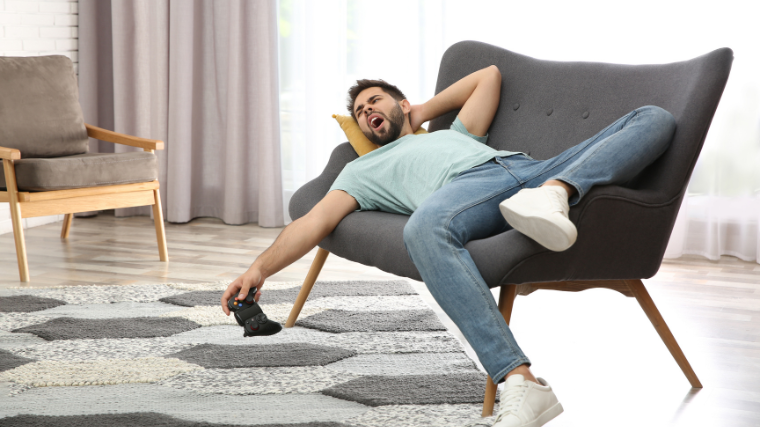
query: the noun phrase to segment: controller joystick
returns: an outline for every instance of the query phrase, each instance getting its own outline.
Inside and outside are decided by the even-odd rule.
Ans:
[[[282,330],[282,326],[277,322],[268,319],[254,298],[258,288],[254,287],[249,290],[245,300],[240,300],[237,298],[228,300],[228,307],[234,314],[236,320],[239,325],[244,327],[244,337],[275,334]]]
[[[244,336],[271,335],[278,333],[283,327],[277,322],[269,320],[266,315],[262,312],[253,317],[246,320],[244,328]]]

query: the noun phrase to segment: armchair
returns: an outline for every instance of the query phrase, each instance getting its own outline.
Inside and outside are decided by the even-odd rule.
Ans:
[[[660,158],[624,186],[612,185],[593,188],[579,204],[570,210],[570,218],[578,229],[577,243],[565,252],[551,252],[514,229],[485,239],[470,242],[466,246],[489,287],[501,287],[499,308],[508,324],[516,294],[527,295],[541,288],[574,292],[592,288],[608,288],[636,298],[692,386],[703,387],[649,295],[641,279],[652,277],[659,269],[686,188],[730,72],[733,54],[727,47],[687,61],[654,65],[626,65],[538,60],[483,43],[468,41],[452,45],[442,58],[436,89],[436,94],[473,71],[496,64],[502,73],[501,102],[489,132],[489,145],[499,150],[522,151],[537,159],[547,159],[594,134],[619,117],[640,106],[657,105],[671,112],[676,119],[677,129],[670,147]],[[320,248],[285,326],[293,326],[329,252],[400,276],[422,280],[405,249],[402,233],[408,217],[380,212],[356,212],[346,216],[336,229],[319,244]],[[357,156],[349,144],[342,144],[333,151],[330,161],[321,175],[303,186],[292,197],[289,208],[292,219],[302,217],[323,197],[343,167]],[[492,414],[497,385],[488,379],[482,415]],[[432,121],[428,130],[432,132],[449,127],[459,111],[453,111]]]
[[[153,151],[164,149],[164,142],[125,135],[85,124],[79,104],[76,77],[70,60],[62,55],[24,58],[0,57],[0,158],[3,164],[3,172],[0,176],[0,202],[9,202],[19,269],[20,281],[30,281],[22,222],[23,218],[51,215],[65,214],[61,238],[68,238],[74,213],[97,210],[152,205],[160,260],[168,262],[168,257],[160,199],[156,157]],[[88,137],[109,142],[142,148],[143,152],[87,154]]]

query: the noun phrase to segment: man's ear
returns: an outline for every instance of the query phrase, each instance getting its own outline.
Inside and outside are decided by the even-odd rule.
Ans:
[[[411,111],[411,103],[406,99],[404,99],[399,103],[401,107],[404,114],[406,115],[410,113]]]

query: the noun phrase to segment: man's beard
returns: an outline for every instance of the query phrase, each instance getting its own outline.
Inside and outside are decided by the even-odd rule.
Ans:
[[[396,102],[396,107],[390,112],[390,118],[381,113],[376,113],[383,116],[389,123],[388,129],[384,136],[379,135],[371,130],[364,132],[365,135],[369,140],[377,145],[382,146],[394,141],[399,137],[403,127],[405,117],[403,111],[398,102]]]

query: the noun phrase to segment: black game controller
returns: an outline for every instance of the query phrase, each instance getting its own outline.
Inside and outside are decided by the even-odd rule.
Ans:
[[[254,336],[271,335],[278,333],[282,330],[282,326],[278,322],[268,319],[254,299],[258,288],[254,287],[250,289],[248,294],[244,300],[240,300],[236,297],[228,301],[228,307],[234,314],[236,320],[239,325],[244,327],[244,337]]]

